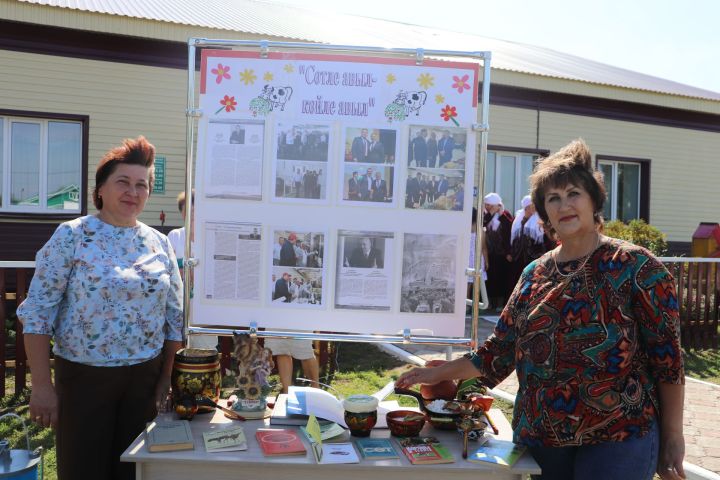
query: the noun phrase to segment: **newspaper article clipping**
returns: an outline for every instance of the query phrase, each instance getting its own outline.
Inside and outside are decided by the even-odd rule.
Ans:
[[[261,238],[261,225],[253,223],[239,223],[207,222],[205,226],[206,252],[205,259],[205,299],[230,300],[248,302],[260,302]]]
[[[338,247],[335,294],[335,308],[342,309],[390,310],[392,296],[390,292],[393,278],[392,266],[394,233],[388,232],[356,231],[338,230]]]
[[[264,124],[258,121],[244,120],[211,120],[208,124],[206,156],[205,187],[205,193],[207,197],[216,198],[232,198],[254,200],[262,200],[262,183],[264,132]]]

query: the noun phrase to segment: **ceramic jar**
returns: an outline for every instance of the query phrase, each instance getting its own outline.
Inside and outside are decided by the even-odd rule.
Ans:
[[[219,355],[216,349],[205,349],[185,348],[176,352],[171,380],[174,406],[176,411],[181,418],[192,418],[195,404],[198,413],[213,412],[215,408],[204,406],[197,407],[194,400],[198,395],[209,398],[215,402],[219,402],[221,382]]]
[[[377,398],[367,395],[353,395],[343,400],[344,414],[344,418],[352,436],[361,437],[368,437],[377,422],[377,410],[378,402]]]

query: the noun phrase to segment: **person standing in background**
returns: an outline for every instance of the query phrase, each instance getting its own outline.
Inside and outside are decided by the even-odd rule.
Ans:
[[[487,271],[488,275],[487,292],[492,308],[498,311],[502,310],[512,288],[510,284],[511,276],[511,263],[510,237],[513,217],[504,207],[501,197],[496,193],[488,193],[484,199],[484,226],[486,234],[488,257]]]
[[[517,211],[511,229],[511,242],[512,270],[511,285],[516,284],[524,268],[532,261],[542,256],[545,252],[553,249],[555,245],[546,235],[539,216],[536,212],[529,194],[522,199],[521,203],[522,209]]]
[[[182,277],[184,271],[184,265],[185,251],[186,235],[185,226],[172,230],[168,234],[168,238],[176,256]],[[188,345],[190,348],[211,349],[216,349],[219,341],[217,336],[213,335],[189,335],[188,340]],[[184,221],[186,218],[186,192],[182,191],[177,198],[177,206]],[[191,242],[194,242],[194,209],[193,207],[191,215]],[[194,190],[190,197],[191,205],[194,207]],[[193,283],[191,278],[190,283],[186,286],[191,289],[191,298],[192,296]]]

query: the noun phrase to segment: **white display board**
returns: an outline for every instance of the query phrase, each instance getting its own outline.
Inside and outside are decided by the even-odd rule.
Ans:
[[[197,157],[195,169],[195,240],[192,255],[196,260],[190,325],[244,327],[255,321],[259,328],[393,335],[409,327],[413,333],[455,338],[464,336],[466,290],[474,171],[477,141],[472,125],[477,122],[479,64],[428,60],[417,66],[414,60],[344,55],[271,53],[262,59],[257,51],[203,50],[202,55]]]

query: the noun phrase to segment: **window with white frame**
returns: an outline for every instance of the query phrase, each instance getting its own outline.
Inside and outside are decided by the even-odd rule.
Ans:
[[[642,169],[644,165],[639,162],[616,160],[598,159],[598,169],[603,173],[607,197],[603,214],[606,220],[619,220],[626,222],[635,219],[641,218]]]
[[[522,198],[529,193],[529,177],[533,171],[534,165],[540,155],[536,154],[505,151],[488,151],[485,175],[484,188],[485,194],[492,192],[498,193],[503,200],[505,208],[513,214],[520,208]]]
[[[40,214],[81,213],[81,200],[84,194],[82,182],[83,155],[82,150],[83,126],[82,122],[56,119],[46,119],[0,115],[0,213],[36,213]]]

